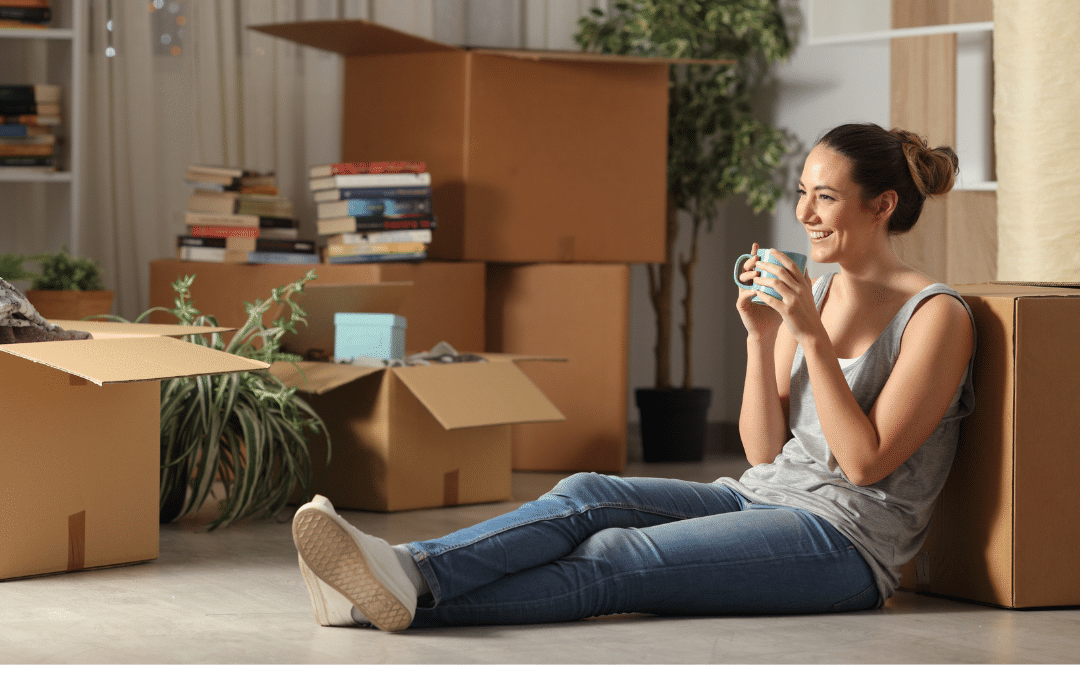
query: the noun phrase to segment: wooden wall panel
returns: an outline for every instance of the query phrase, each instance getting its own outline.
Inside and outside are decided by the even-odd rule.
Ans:
[[[943,281],[952,285],[961,284],[981,283],[997,279],[997,202],[996,191],[955,191],[946,197],[946,227],[947,273]]]

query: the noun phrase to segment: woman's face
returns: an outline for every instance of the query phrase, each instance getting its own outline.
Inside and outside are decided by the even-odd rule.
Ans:
[[[875,214],[871,204],[864,203],[859,186],[852,181],[850,161],[842,155],[819,144],[810,153],[805,162],[798,189],[799,198],[796,208],[796,216],[806,229],[811,241],[811,259],[819,263],[842,262],[849,257],[862,255],[871,241],[868,237],[875,236]]]

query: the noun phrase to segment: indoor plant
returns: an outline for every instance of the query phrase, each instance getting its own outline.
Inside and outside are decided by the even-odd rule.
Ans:
[[[786,57],[793,47],[778,0],[636,0],[616,2],[609,13],[595,8],[580,20],[576,41],[590,51],[673,58],[734,59],[734,64],[672,65],[669,83],[669,106],[666,237],[665,263],[648,265],[650,298],[656,314],[655,387],[636,390],[646,460],[698,459],[702,456],[710,390],[692,387],[693,289],[700,231],[713,227],[721,200],[741,193],[755,212],[772,209],[782,192],[784,163],[788,147],[788,135],[755,117],[751,97],[764,79],[767,64]],[[684,279],[682,342],[684,373],[681,387],[673,387],[670,366],[674,269],[680,212],[689,220],[689,250],[676,264]]]
[[[208,525],[211,530],[250,516],[272,517],[280,513],[290,498],[297,494],[310,498],[313,470],[307,448],[306,433],[327,433],[322,420],[297,393],[296,387],[287,387],[267,371],[176,378],[161,383],[161,521],[169,522],[198,510],[211,495],[213,485],[219,481],[224,490],[220,515]],[[304,310],[291,297],[316,275],[310,271],[302,280],[272,290],[270,299],[245,303],[248,319],[226,343],[220,333],[188,336],[187,340],[263,362],[296,361],[301,357],[281,352],[280,339],[285,332],[295,332],[297,323],[306,323]],[[177,296],[174,308],[152,307],[135,320],[141,322],[154,312],[165,311],[176,317],[183,326],[218,326],[216,318],[202,314],[191,304],[190,289],[195,276],[189,276],[172,283]],[[276,304],[284,309],[268,328],[262,324],[263,315]]]
[[[113,300],[113,291],[105,289],[101,277],[101,270],[97,262],[89,258],[72,255],[65,248],[58,252],[34,255],[6,254],[0,257],[0,278],[10,281],[17,280],[29,280],[32,284],[25,294],[27,299],[44,318],[78,320],[86,317],[104,315],[111,311]],[[27,262],[38,263],[39,272],[28,272],[24,266]]]

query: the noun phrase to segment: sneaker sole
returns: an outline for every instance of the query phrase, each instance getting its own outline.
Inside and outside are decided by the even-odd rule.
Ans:
[[[305,509],[297,514],[293,524],[293,537],[298,551],[309,568],[328,585],[349,599],[373,625],[382,630],[392,632],[404,630],[412,623],[413,617],[402,602],[378,580],[362,550],[347,532],[327,514],[317,509]]]

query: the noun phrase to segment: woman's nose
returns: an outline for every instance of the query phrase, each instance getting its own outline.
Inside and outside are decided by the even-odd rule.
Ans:
[[[810,206],[809,200],[804,196],[797,201],[795,212],[797,219],[801,222],[808,222],[813,216],[813,212]]]

